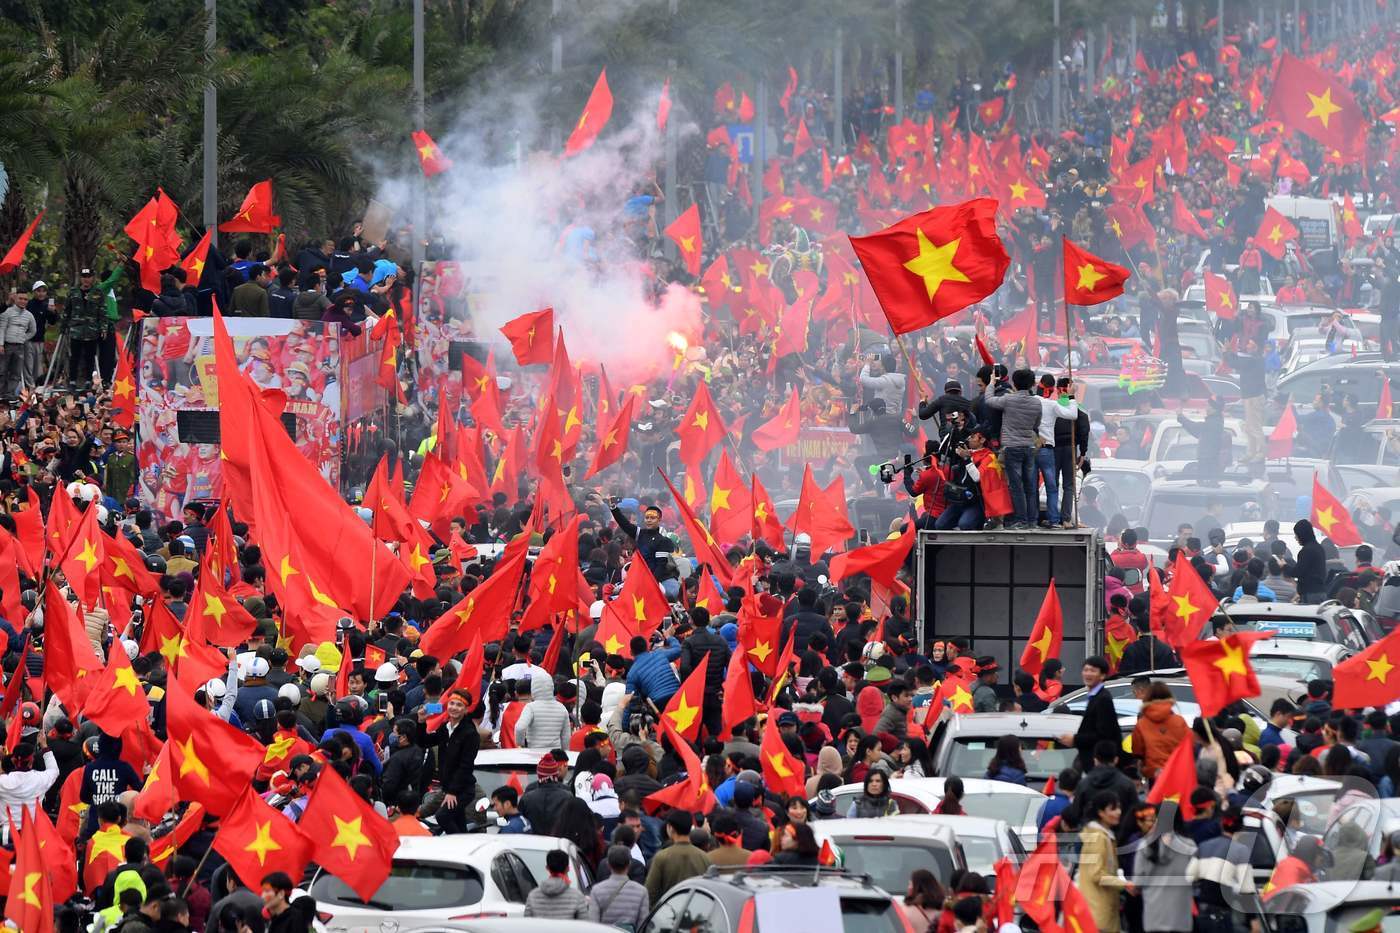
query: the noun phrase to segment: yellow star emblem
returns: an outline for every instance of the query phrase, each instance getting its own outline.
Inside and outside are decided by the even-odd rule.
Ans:
[[[25,874],[23,891],[20,899],[25,903],[35,908],[42,908],[42,902],[35,890],[38,882],[43,878],[43,872],[30,872]]]
[[[129,665],[118,668],[114,676],[114,688],[125,689],[132,697],[141,691],[141,684],[133,669]]]
[[[177,634],[172,637],[160,637],[160,643],[159,652],[166,661],[167,666],[173,666],[178,659],[186,656],[185,646],[186,641],[183,635]]]
[[[124,845],[127,837],[118,826],[110,826],[97,832],[91,837],[88,864],[92,864],[100,856],[105,854],[115,857],[119,863],[124,860]]]
[[[713,488],[710,506],[712,512],[716,512],[721,510],[730,509],[729,497],[732,490],[717,485]]]
[[[699,427],[703,431],[708,429],[708,412],[700,411],[696,415],[693,421],[693,426]]]
[[[610,430],[604,437],[601,444],[602,448],[606,450],[612,446],[614,446],[618,443],[616,430]]]
[[[611,634],[605,643],[605,647],[608,654],[619,654],[623,646],[616,634]]]
[[[956,711],[964,707],[968,710],[972,710],[972,696],[960,682],[951,698],[951,702],[952,708]]]
[[[778,753],[770,753],[767,757],[770,765],[774,771],[779,777],[786,778],[792,776],[794,772],[786,763],[786,756]]]
[[[465,607],[456,612],[459,627],[465,625],[469,620],[475,609],[475,601],[473,596],[469,596]]]
[[[1338,523],[1339,520],[1335,514],[1333,507],[1329,506],[1328,507],[1317,510],[1317,524],[1322,527],[1324,533],[1330,535],[1331,528]]]
[[[683,733],[687,731],[698,717],[699,707],[689,703],[684,691],[680,691],[677,707],[673,710],[667,711],[666,715],[670,718],[677,731]]]
[[[1282,235],[1281,225],[1275,224],[1267,237],[1274,246],[1278,244],[1282,238],[1283,234]]]
[[[1311,108],[1304,118],[1315,118],[1319,119],[1324,128],[1328,128],[1331,115],[1341,111],[1342,107],[1333,102],[1330,88],[1326,88],[1322,95],[1316,95],[1310,92],[1305,92],[1311,104]]]
[[[646,611],[645,613],[646,602],[644,598],[634,596],[632,599],[635,620],[639,622],[646,621]]]
[[[1077,288],[1081,290],[1093,291],[1101,280],[1107,277],[1105,273],[1101,273],[1092,263],[1085,263],[1078,268],[1078,279]]]
[[[295,736],[289,735],[279,735],[267,746],[264,761],[269,762],[278,761],[285,757],[295,742]]]
[[[1376,660],[1366,659],[1369,670],[1366,680],[1379,680],[1384,686],[1388,681],[1388,676],[1394,665],[1389,662],[1387,654],[1382,653]]]
[[[421,158],[426,159],[433,158],[435,154],[434,146],[429,145],[424,145],[417,148]]]
[[[767,503],[760,502],[755,505],[753,512],[754,518],[761,523],[765,522],[768,515]]]
[[[929,300],[932,301],[944,281],[959,282],[969,282],[968,277],[957,268],[953,262],[962,238],[956,238],[941,246],[934,245],[921,228],[916,228],[916,232],[919,251],[918,255],[904,263],[904,268],[923,279]]]
[[[336,834],[331,846],[345,848],[352,861],[356,859],[359,848],[370,845],[370,841],[362,830],[362,817],[358,816],[350,820],[343,820],[338,816],[333,816],[336,827]]]
[[[680,245],[683,252],[688,254],[694,251],[694,237],[680,237]]]
[[[182,755],[178,776],[183,777],[193,772],[206,786],[210,784],[210,773],[207,767],[198,756],[192,737],[177,745]]]
[[[113,556],[113,577],[127,577],[134,580],[134,575],[127,561],[123,558],[119,556]]]
[[[1024,200],[1028,189],[1026,185],[1019,182],[1013,182],[1010,186],[1010,191],[1012,200]]]
[[[1036,648],[1040,655],[1042,660],[1048,659],[1048,653],[1052,643],[1052,633],[1049,627],[1045,626],[1039,639],[1031,642],[1031,646]]]
[[[82,563],[89,572],[95,567],[98,561],[95,542],[90,539],[86,539],[82,551],[78,554],[76,559]]]
[[[132,383],[129,379],[123,378],[115,381],[113,385],[114,395],[120,397],[131,397],[134,387]]]
[[[228,612],[220,597],[213,595],[206,595],[202,615],[213,618],[216,626],[221,626],[223,617]]]
[[[1230,640],[1224,639],[1219,642],[1223,656],[1215,661],[1214,665],[1227,677],[1234,675],[1247,676],[1247,671],[1245,661],[1245,653],[1243,649],[1232,644]]]
[[[422,548],[421,543],[415,543],[413,548],[409,555],[409,561],[412,571],[416,574],[420,568],[426,564],[431,563],[431,560],[424,555]]]
[[[755,658],[761,663],[766,661],[766,658],[772,654],[773,650],[772,646],[766,641],[755,642],[753,647],[748,649],[748,653]]]
[[[253,840],[243,847],[243,851],[252,852],[257,856],[260,866],[265,866],[268,853],[274,851],[280,851],[283,847],[271,837],[271,822],[267,821],[256,825],[256,832]]]
[[[284,587],[291,575],[296,575],[300,573],[292,564],[289,556],[284,555],[279,566],[279,574]]]
[[[808,210],[809,217],[812,222],[820,222],[824,217],[824,211],[819,207],[813,207]]]
[[[755,261],[749,268],[752,273],[757,277],[766,276],[769,270],[769,265],[760,261]]]
[[[1172,598],[1176,605],[1176,614],[1180,619],[1189,621],[1194,615],[1201,611],[1201,607],[1195,606],[1190,600],[1190,595],[1185,596],[1173,596]]]

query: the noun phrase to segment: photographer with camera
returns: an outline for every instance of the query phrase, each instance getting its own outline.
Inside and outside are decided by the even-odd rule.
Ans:
[[[939,445],[939,459],[944,465],[948,478],[944,488],[945,508],[933,524],[937,530],[976,530],[981,528],[984,520],[977,468],[973,463],[971,449],[967,446],[970,433],[965,413],[959,409],[948,414],[948,430]]]
[[[875,488],[875,478],[870,471],[870,466],[883,461],[886,454],[891,451],[897,452],[905,446],[914,433],[913,425],[905,422],[900,415],[889,410],[884,399],[877,396],[865,404],[853,408],[849,415],[848,429],[852,434],[865,435],[872,453],[856,458],[855,464],[860,473],[863,485]]]

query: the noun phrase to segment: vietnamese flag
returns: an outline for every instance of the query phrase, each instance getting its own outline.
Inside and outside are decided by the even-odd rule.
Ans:
[[[763,781],[766,788],[784,799],[793,796],[803,796],[805,792],[805,775],[803,763],[788,750],[773,718],[765,727],[760,749]]]
[[[212,844],[244,884],[251,888],[260,886],[263,878],[274,872],[285,872],[294,879],[301,879],[312,853],[313,843],[290,818],[268,804],[248,785],[230,812],[222,818]]]
[[[695,469],[728,432],[723,420],[705,382],[701,381],[687,410],[676,430],[680,440],[679,452],[681,461],[688,469]]]
[[[1248,659],[1253,643],[1273,636],[1269,631],[1236,632],[1218,640],[1195,641],[1180,648],[1182,661],[1195,688],[1197,700],[1203,716],[1212,717],[1237,700],[1257,697],[1260,691],[1258,679]]]
[[[1268,457],[1272,459],[1283,458],[1290,456],[1293,448],[1294,441],[1297,431],[1297,420],[1290,400],[1287,404],[1276,425],[1268,437]]]
[[[813,141],[804,119],[800,119],[793,141],[792,159],[796,161],[813,148]],[[824,185],[824,189],[830,185]]]
[[[111,407],[112,420],[118,426],[129,430],[134,427],[136,416],[136,387],[130,351],[123,344],[118,347],[116,368],[114,373],[113,392]],[[113,495],[126,495],[126,490],[112,490]]]
[[[1197,785],[1197,777],[1194,739],[1189,738],[1178,744],[1161,769],[1153,778],[1146,799],[1149,803],[1159,804],[1170,801],[1177,804],[1185,819],[1194,819],[1195,809],[1190,802],[1191,795]]]
[[[1336,76],[1285,52],[1277,66],[1265,115],[1267,119],[1278,120],[1290,128],[1311,137],[1327,149],[1335,149],[1348,156],[1358,155],[1363,147],[1368,122],[1364,113],[1345,83]]]
[[[69,710],[82,709],[102,666],[73,607],[60,593],[56,585],[51,581],[46,584],[43,596],[45,648],[44,656],[46,681]]]
[[[118,644],[109,654],[107,665],[101,674],[92,678],[93,686],[82,711],[84,716],[98,725],[105,733],[115,736],[122,735],[133,722],[146,720],[149,710],[146,694],[124,650]]]
[[[138,263],[140,287],[153,292],[159,292],[161,272],[179,260],[181,239],[175,228],[179,214],[178,207],[163,190],[158,188],[155,196],[125,225],[124,230],[137,244],[132,257]]]
[[[1207,271],[1204,276],[1206,308],[1222,320],[1235,319],[1238,306],[1238,299],[1234,288],[1228,279],[1221,275]]]
[[[435,620],[422,637],[419,647],[427,654],[441,658],[447,658],[468,648],[474,634],[479,628],[484,642],[498,641],[506,635],[515,605],[519,583],[525,568],[527,548],[517,547],[513,552],[508,544],[490,576]],[[528,535],[517,540],[528,542]]]
[[[795,386],[793,386],[788,399],[774,417],[754,429],[749,435],[755,447],[766,452],[795,443],[800,433],[801,424],[800,411],[800,400]]]
[[[219,574],[209,567],[210,552],[206,551],[201,572],[188,606],[186,626],[198,642],[207,641],[219,647],[237,647],[252,634],[258,621],[224,588]]]
[[[603,619],[614,618],[628,634],[629,640],[631,636],[649,637],[669,617],[670,605],[645,560],[632,559],[616,597],[603,608]]]
[[[224,816],[232,811],[264,758],[267,750],[257,740],[197,705],[190,690],[179,680],[170,678],[165,692],[167,733],[173,768],[173,779],[179,798],[196,800],[214,815]]]
[[[1076,305],[1094,305],[1113,299],[1123,293],[1123,285],[1131,274],[1130,270],[1102,259],[1077,246],[1068,239],[1062,237],[1065,286],[1065,302]]]
[[[1375,416],[1376,419],[1390,419],[1392,416],[1393,406],[1390,381],[1388,376],[1384,374]]]
[[[634,414],[636,395],[628,392],[627,398],[606,430],[599,435],[599,445],[593,461],[584,479],[588,479],[621,460],[627,451],[631,425]]]
[[[610,118],[613,106],[613,98],[606,77],[606,68],[600,74],[580,116],[565,145],[564,156],[574,156],[591,146],[602,129]]]
[[[272,213],[273,195],[271,180],[265,180],[252,185],[239,211],[232,220],[219,225],[218,229],[222,232],[234,233],[238,232],[270,234],[274,228],[281,225],[281,217]]]
[[[1005,99],[999,95],[992,98],[980,104],[977,109],[979,119],[984,127],[991,127],[1000,121],[1003,115],[1005,104]]]
[[[1155,248],[1156,240],[1156,232],[1142,210],[1141,206],[1122,202],[1117,202],[1106,207],[1105,213],[1111,228],[1126,251],[1144,243]]]
[[[1254,238],[1255,245],[1274,259],[1282,260],[1286,253],[1286,243],[1297,238],[1300,234],[1297,227],[1273,207],[1268,207],[1265,213],[1259,229]]]
[[[4,916],[13,922],[22,933],[54,933],[54,893],[51,886],[53,869],[46,859],[35,820],[28,807],[21,807],[21,819],[6,901]],[[49,858],[56,858],[58,853],[52,853]]]
[[[414,130],[411,134],[412,141],[418,156],[423,174],[428,179],[451,169],[452,163],[448,158],[444,156],[436,143],[426,131]]]
[[[1197,219],[1186,204],[1179,190],[1174,190],[1172,207],[1173,225],[1174,229],[1183,234],[1192,236],[1203,241],[1207,239],[1207,235]]]
[[[664,808],[681,809],[693,812],[710,812],[715,806],[714,795],[705,778],[702,764],[691,745],[676,733],[668,718],[663,716],[659,723],[662,732],[675,750],[683,765],[684,779],[666,786],[644,798],[643,803],[649,813],[655,813]]]
[[[702,722],[701,711],[705,699],[708,652],[681,684],[680,689],[671,697],[662,713],[662,717],[669,720],[670,729],[689,742],[697,741]]]
[[[895,335],[923,328],[989,296],[1001,285],[1010,260],[996,232],[997,201],[989,198],[978,198],[956,205],[934,208],[906,218],[874,234],[849,239]]]
[[[688,273],[692,276],[700,276],[703,245],[698,205],[694,202],[683,212],[663,231],[679,248]]]
[[[298,825],[308,838],[316,840],[316,860],[321,866],[351,887],[364,900],[368,902],[390,874],[393,858],[399,844],[399,837],[393,826],[347,784],[333,768],[322,768]],[[458,806],[469,806],[471,801],[460,801]]]
[[[984,447],[972,452],[973,460],[979,471],[979,486],[982,493],[986,518],[992,519],[1012,514],[1012,502],[1009,485],[1005,475],[1005,470],[995,452]]]
[[[778,646],[783,619],[783,602],[769,593],[744,597],[738,617],[738,653],[744,654],[752,665],[769,678],[777,678],[779,654]]]
[[[28,245],[34,232],[44,215],[42,209],[35,218],[0,260],[0,275],[7,275],[15,271],[22,261]]]
[[[1046,661],[1059,656],[1062,643],[1064,626],[1062,608],[1052,576],[1032,630],[1019,661],[1019,666],[1028,673],[1038,677]]]
[[[1163,638],[1174,649],[1181,650],[1199,637],[1206,621],[1210,619],[1220,603],[1182,551],[1178,553],[1172,568],[1171,582],[1166,589],[1166,607],[1163,617]]]
[[[1318,528],[1339,548],[1352,547],[1364,542],[1349,512],[1341,502],[1323,486],[1315,473],[1313,486],[1311,520],[1313,525]]]
[[[750,533],[752,508],[750,489],[733,463],[727,450],[722,448],[711,488],[709,504],[710,517],[709,524],[711,532],[719,542],[735,543]]]
[[[750,498],[752,506],[752,517],[751,534],[755,541],[762,540],[775,548],[782,549],[784,535],[783,524],[778,520],[772,499],[756,473],[751,475],[750,488]]]
[[[551,363],[553,358],[553,310],[551,306],[538,311],[525,313],[513,319],[500,328],[500,332],[510,341],[517,363],[522,366]]]
[[[839,475],[827,489],[817,486],[809,462],[805,467],[797,510],[788,518],[787,527],[795,533],[809,534],[811,556],[814,561],[828,550],[844,550],[845,542],[856,533],[847,513],[844,481]]]
[[[1342,215],[1343,223],[1343,231],[1349,243],[1353,243],[1363,235],[1363,228],[1357,216],[1352,196],[1349,192],[1343,199]]]
[[[1400,697],[1400,656],[1400,629],[1396,629],[1381,640],[1369,646],[1362,652],[1335,666],[1332,673],[1334,688],[1332,702],[1335,709],[1359,709],[1367,707],[1383,708]]]
[[[832,556],[829,567],[829,580],[835,583],[855,574],[864,573],[872,580],[886,586],[892,586],[899,570],[906,562],[915,542],[917,530],[913,522],[907,522],[902,534],[897,537],[855,549],[849,552]]]
[[[757,714],[757,704],[749,671],[749,659],[746,651],[738,650],[732,653],[728,666],[722,692],[722,739],[731,736],[733,728],[751,718]]]
[[[686,529],[697,563],[708,566],[709,570],[725,585],[729,585],[731,570],[727,558],[708,528],[699,522],[691,507],[678,491],[664,471],[657,468],[676,502],[682,524]]]
[[[1015,901],[1029,917],[1033,919],[1042,930],[1053,931],[1061,929],[1055,921],[1056,909],[1071,881],[1058,856],[1058,840],[1059,818],[1055,817],[1043,830],[1040,842],[1024,864],[1018,876],[1015,892]]]
[[[196,286],[201,282],[211,244],[212,232],[207,230],[194,247],[180,262],[181,268],[185,271],[188,283]]]

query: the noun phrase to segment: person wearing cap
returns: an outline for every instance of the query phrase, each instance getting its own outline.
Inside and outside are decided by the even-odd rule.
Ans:
[[[34,321],[34,334],[28,342],[25,349],[24,372],[24,385],[31,388],[41,385],[44,375],[42,371],[45,334],[49,324],[58,323],[50,303],[49,286],[41,279],[35,281],[30,288],[30,299],[26,309]]]
[[[998,680],[999,666],[995,658],[991,656],[982,656],[977,659],[975,671],[977,678],[977,686],[973,689],[973,712],[997,712],[999,705],[999,700],[994,686]]]
[[[0,352],[0,397],[16,398],[23,383],[23,365],[25,349],[33,335],[34,320],[26,308],[31,296],[26,292],[12,292],[9,305],[0,314],[0,343],[4,344]]]
[[[269,684],[267,679],[270,669],[269,663],[264,657],[255,656],[248,660],[244,668],[245,676],[234,707],[240,719],[245,723],[253,722],[254,707],[261,701],[265,700],[270,704],[275,704],[277,697],[276,688]]]
[[[613,519],[626,536],[632,540],[636,553],[640,555],[655,578],[659,581],[671,576],[667,571],[674,544],[671,538],[661,529],[661,510],[658,506],[650,505],[643,509],[641,526],[632,523],[623,512],[619,504],[609,506]],[[589,494],[589,501],[600,504],[605,502],[597,492]]]
[[[67,338],[69,345],[69,384],[76,388],[89,387],[97,361],[98,352],[107,324],[104,292],[96,283],[94,272],[91,268],[84,267],[79,270],[79,284],[70,290],[66,298],[61,319],[62,335]]]
[[[949,415],[954,412],[961,412],[965,421],[970,419],[972,412],[972,402],[963,395],[963,387],[959,381],[951,379],[945,382],[942,395],[931,401],[926,399],[919,402],[917,412],[921,420],[937,419],[940,434],[946,433],[949,423]]]
[[[544,753],[536,764],[536,781],[520,798],[518,806],[519,813],[527,820],[534,833],[551,834],[560,815],[574,796],[570,788],[563,783],[567,766],[567,755],[560,749],[554,749]]]
[[[122,429],[116,432],[113,437],[115,447],[107,456],[102,466],[102,485],[107,494],[120,497],[134,491],[139,470],[130,434]]]

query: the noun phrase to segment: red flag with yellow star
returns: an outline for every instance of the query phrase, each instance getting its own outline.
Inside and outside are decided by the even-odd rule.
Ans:
[[[1360,534],[1349,512],[1342,503],[1321,484],[1319,479],[1315,473],[1313,487],[1311,520],[1313,525],[1339,548],[1350,547],[1362,544],[1364,540]]]
[[[721,715],[722,731],[721,738],[726,739],[732,735],[733,728],[758,714],[757,703],[749,670],[749,659],[746,651],[741,649],[732,653],[728,666],[722,692],[722,708]]]
[[[264,877],[274,872],[286,872],[292,879],[301,879],[312,853],[313,843],[290,818],[268,804],[248,785],[230,812],[223,817],[212,843],[213,847],[225,860],[243,883],[251,888],[259,887]]]
[[[1254,643],[1262,639],[1272,637],[1272,633],[1265,631],[1240,632],[1217,639],[1191,642],[1180,649],[1182,660],[1195,689],[1197,701],[1204,716],[1213,717],[1236,700],[1257,697],[1260,692],[1260,684],[1248,657]]]
[[[848,517],[843,479],[839,476],[824,490],[816,483],[809,463],[805,465],[802,485],[797,510],[788,518],[787,527],[795,533],[806,533],[810,538],[810,550],[813,561],[828,550],[844,550],[845,542],[856,533]]]
[[[212,232],[207,230],[190,252],[180,261],[180,265],[186,274],[188,284],[196,286],[201,282],[211,244]]]
[[[583,479],[588,479],[616,463],[626,454],[637,396],[629,392],[626,399],[606,429],[599,433],[598,447],[591,465]]]
[[[663,719],[669,720],[669,725],[673,731],[689,742],[697,741],[702,722],[701,713],[705,698],[708,651],[669,700],[661,715]]]
[[[191,690],[179,680],[170,678],[165,692],[167,736],[172,759],[173,781],[181,799],[191,799],[203,804],[210,813],[221,816],[230,813],[264,759],[265,749],[258,741],[196,704]]]
[[[1286,253],[1286,244],[1299,236],[1299,229],[1275,208],[1269,207],[1266,211],[1254,239],[1256,246],[1276,260],[1282,260]]]
[[[1400,629],[1396,629],[1381,640],[1369,646],[1362,652],[1335,666],[1332,675],[1334,686],[1332,705],[1337,709],[1383,708],[1400,697],[1400,640]]]
[[[1184,551],[1179,551],[1172,567],[1171,580],[1165,591],[1165,607],[1162,611],[1163,631],[1161,637],[1173,648],[1179,650],[1199,637],[1206,621],[1214,614],[1219,604],[1213,593],[1187,558]]]
[[[635,557],[629,564],[622,586],[616,597],[603,608],[603,620],[614,618],[627,634],[626,642],[634,635],[649,637],[670,615],[670,605],[646,562]]]
[[[322,768],[299,824],[308,837],[317,840],[316,857],[319,864],[348,885],[364,900],[369,901],[390,873],[393,857],[399,845],[399,837],[393,826],[368,803],[351,789],[344,779],[331,768]],[[471,806],[471,800],[458,801],[458,806]]]
[[[667,808],[707,813],[714,808],[716,801],[705,777],[703,766],[691,745],[677,734],[667,718],[663,716],[659,723],[661,730],[680,758],[685,776],[683,780],[666,786],[642,799],[644,805],[651,814]]]
[[[181,239],[175,228],[179,213],[178,206],[159,187],[156,194],[126,225],[124,230],[137,244],[131,256],[139,265],[139,281],[142,288],[156,293],[160,292],[160,278],[162,271],[179,260]]]
[[[1005,197],[1004,206],[1007,211],[1014,211],[1023,208],[1044,208],[1048,204],[1043,188],[1026,175],[1024,171],[1016,169],[1011,171],[1005,179],[1003,187]]]
[[[1187,205],[1179,190],[1173,190],[1172,218],[1173,228],[1178,232],[1204,241],[1208,236],[1198,220]]]
[[[1177,803],[1186,819],[1194,818],[1195,809],[1190,802],[1191,795],[1197,785],[1194,738],[1179,743],[1156,776],[1148,775],[1152,782],[1146,799],[1150,803],[1159,804],[1169,801]]]
[[[1058,856],[1058,833],[1053,830],[1059,825],[1057,816],[1041,835],[1041,840],[1020,871],[1015,889],[1015,901],[1030,918],[1034,919],[1041,930],[1050,931],[1062,930],[1055,920],[1057,906],[1071,882]]]
[[[750,490],[730,458],[727,449],[722,449],[711,488],[709,503],[711,533],[717,541],[726,544],[733,544],[749,534],[751,529],[751,511]]]
[[[136,390],[131,355],[124,344],[118,347],[117,362],[113,384],[113,392],[111,405],[112,421],[120,427],[130,429],[134,426],[136,418]],[[112,490],[113,495],[124,495],[126,491]]]
[[[156,825],[161,821],[166,813],[176,806],[178,799],[171,777],[173,765],[168,741],[161,748],[133,805],[132,815]]]
[[[591,146],[599,133],[609,120],[613,109],[613,99],[606,77],[606,69],[603,69],[595,83],[581,115],[566,142],[564,154],[572,157]]]
[[[689,469],[694,469],[726,435],[727,429],[706,383],[702,381],[698,386],[691,403],[676,430],[680,443],[680,460]]]
[[[1053,577],[1049,585],[1026,645],[1019,661],[1020,667],[1032,676],[1038,676],[1047,660],[1059,657],[1063,636],[1063,613]]]
[[[690,276],[699,276],[701,267],[701,259],[703,244],[698,204],[693,203],[663,231],[677,246]]]
[[[93,686],[82,712],[90,720],[94,722],[108,735],[121,735],[133,722],[146,719],[149,710],[146,695],[125,651],[118,642],[109,651],[108,662],[102,674],[92,677]]]
[[[54,933],[54,894],[50,881],[52,870],[41,847],[40,835],[28,807],[23,807],[8,891],[4,916],[13,922],[22,933]]]
[[[452,162],[445,156],[432,138],[426,131],[414,130],[411,134],[412,141],[420,162],[421,169],[425,177],[430,178],[452,169]]]
[[[1204,276],[1206,307],[1220,319],[1226,320],[1235,318],[1238,306],[1238,299],[1234,287],[1225,276],[1207,271]]]
[[[1289,128],[1307,135],[1329,149],[1335,149],[1349,156],[1359,154],[1363,147],[1368,123],[1365,115],[1352,93],[1339,77],[1285,52],[1278,63],[1264,118],[1279,121]]]
[[[1363,228],[1356,211],[1352,196],[1349,192],[1343,199],[1342,213],[1343,231],[1350,245],[1363,235]]]
[[[876,582],[891,587],[899,570],[907,560],[915,542],[917,531],[913,523],[909,522],[900,536],[862,547],[846,553],[835,555],[830,562],[829,578],[833,584],[855,574],[864,573]]]
[[[795,443],[799,436],[801,428],[800,403],[796,387],[793,385],[788,399],[773,418],[758,426],[750,432],[750,439],[759,450],[766,452]]]
[[[92,896],[111,871],[124,861],[124,843],[132,836],[116,823],[103,826],[88,839],[84,853],[82,876],[82,884],[84,892]]]
[[[81,709],[103,665],[95,653],[83,627],[72,606],[60,593],[51,580],[46,584],[43,599],[45,625],[44,632],[44,663],[46,681],[69,710]]]
[[[94,503],[87,508],[69,530],[66,545],[61,552],[60,566],[72,590],[84,607],[90,608],[96,605],[100,597],[101,575],[98,569],[105,559],[104,543],[108,540],[97,524],[97,510]]]
[[[436,452],[429,452],[425,458],[407,510],[414,519],[429,521],[434,524],[448,522],[452,518],[463,514],[481,495],[454,469],[437,456]]]
[[[549,307],[538,311],[525,313],[511,320],[501,327],[500,332],[509,340],[518,365],[549,364],[553,358],[553,308]]]
[[[1146,242],[1150,248],[1156,248],[1156,232],[1140,206],[1124,202],[1117,202],[1107,207],[1105,214],[1109,221],[1109,225],[1126,251]]]
[[[785,533],[783,523],[778,519],[772,499],[756,473],[751,475],[750,492],[752,515],[751,534],[755,541],[761,540],[778,549],[782,548]]]
[[[196,642],[207,641],[220,647],[237,647],[251,635],[256,625],[256,619],[235,599],[230,595],[217,574],[209,568],[209,551],[201,561],[201,572],[188,606],[185,624]]]
[[[103,562],[100,567],[103,586],[138,594],[150,600],[160,594],[160,578],[146,569],[143,563],[143,556],[131,542],[120,534],[108,535],[103,543]]]
[[[738,616],[738,648],[759,671],[770,679],[778,675],[779,649],[783,608],[781,600],[768,594],[757,594],[744,597]]]
[[[1393,417],[1393,404],[1390,379],[1388,375],[1383,375],[1381,388],[1377,405],[1375,419],[1389,419]]]
[[[1100,258],[1079,247],[1066,238],[1062,238],[1064,271],[1065,302],[1076,305],[1095,305],[1112,299],[1122,294],[1124,284],[1131,274],[1130,270]]]
[[[525,535],[508,545],[490,576],[434,621],[420,641],[421,650],[435,657],[447,658],[467,648],[475,631],[480,630],[484,642],[499,641],[507,633],[525,566],[529,536]]]
[[[957,205],[938,207],[906,218],[874,234],[849,239],[895,335],[925,327],[987,297],[1001,285],[1010,260],[995,230],[996,199],[978,198]]]
[[[676,489],[664,472],[658,468],[676,503],[682,524],[686,529],[697,563],[708,566],[710,572],[716,575],[727,586],[730,579],[730,566],[724,553],[708,529],[698,521],[691,507]]]
[[[774,719],[769,719],[760,746],[760,755],[764,784],[767,790],[785,799],[791,796],[802,796],[805,792],[805,772],[803,763],[788,750]]]
[[[268,179],[254,184],[250,189],[240,209],[232,220],[219,225],[220,232],[270,233],[282,223],[280,216],[272,214],[273,198],[272,181]]]

